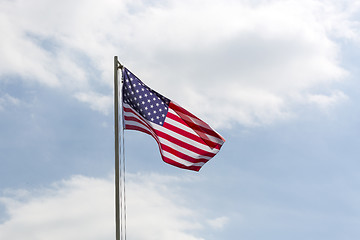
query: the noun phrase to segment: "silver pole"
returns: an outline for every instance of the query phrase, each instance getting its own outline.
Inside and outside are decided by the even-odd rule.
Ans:
[[[116,55],[114,58],[114,111],[115,133],[115,208],[116,230],[116,240],[120,240],[120,197],[119,176],[119,97],[118,76],[118,69],[119,67],[118,62],[118,58]]]

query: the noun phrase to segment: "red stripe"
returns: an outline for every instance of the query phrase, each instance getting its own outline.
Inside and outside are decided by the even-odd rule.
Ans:
[[[209,135],[223,139],[219,134],[212,130],[210,126],[200,119],[194,115],[178,105],[173,103],[174,102],[170,102],[169,107],[174,110],[185,123],[193,129],[199,131],[200,131]],[[201,123],[195,123],[191,120],[190,117],[195,119]]]
[[[154,130],[155,132],[158,136],[163,138],[171,142],[188,150],[200,155],[212,157],[216,155],[215,153],[208,152],[198,148],[194,146],[180,140],[175,138],[174,137],[170,135],[155,129]]]
[[[180,112],[189,116],[198,120],[202,123],[207,127],[210,129],[211,129],[211,127],[200,119],[188,111],[177,104],[171,101],[169,105],[169,107],[173,109],[174,111],[179,112]]]
[[[174,155],[179,158],[183,159],[189,162],[196,163],[202,162],[205,163],[210,160],[203,158],[196,158],[190,157],[190,156],[176,150],[164,144],[161,144],[161,148],[165,151],[170,153]]]
[[[137,128],[144,128],[148,130],[152,135],[156,133],[153,132],[153,129],[146,124],[145,124],[141,121],[135,117],[128,117],[124,116],[125,124],[125,129],[130,129],[126,126],[133,126]],[[130,122],[131,121],[139,123],[142,126],[144,127],[141,127]],[[134,128],[133,130],[135,130]]]
[[[131,108],[124,106],[123,109],[125,112],[134,112]]]
[[[201,166],[186,166],[175,161],[171,159],[164,156],[162,156],[163,161],[174,166],[185,169],[189,170],[198,171],[200,170]]]
[[[184,120],[186,119],[181,118],[177,115],[174,114],[170,112],[168,112],[167,115],[167,117],[183,125],[192,129],[196,132],[197,131],[201,131],[201,133],[204,134],[206,134],[205,133],[209,135],[223,140],[223,138],[219,135],[216,132],[207,130],[207,132],[202,131],[203,130],[198,128],[200,128],[199,125],[195,125],[194,123]],[[194,127],[197,126],[199,127]],[[199,134],[198,136],[200,137]],[[209,141],[211,140],[206,140]],[[220,143],[220,140],[219,141]]]
[[[126,125],[128,124],[125,125],[127,130],[135,130],[143,132],[150,135],[154,138],[157,143],[159,147],[160,152],[162,152],[161,143],[159,139],[158,138],[155,133],[152,132],[137,126],[133,125]]]
[[[192,134],[182,129],[170,124],[166,122],[165,122],[163,126],[163,127],[179,134],[185,137],[197,142],[201,144],[208,145],[203,141],[204,140],[197,135],[193,134]],[[220,144],[213,142],[215,146],[216,149],[220,149]]]
[[[148,128],[149,128],[148,124],[144,123],[144,121],[141,121],[139,118],[131,116],[124,116],[124,120],[127,121],[133,121],[138,123]],[[129,124],[131,124],[130,122]]]
[[[135,130],[143,132],[150,135],[154,135],[148,130],[134,125],[131,125],[125,124],[125,129],[128,130]]]

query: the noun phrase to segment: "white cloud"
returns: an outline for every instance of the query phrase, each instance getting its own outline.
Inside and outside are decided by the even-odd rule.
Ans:
[[[0,202],[4,205],[8,214],[8,219],[0,225],[1,238],[6,239],[27,239],[31,240],[54,239],[85,239],[96,240],[98,239],[114,239],[114,184],[112,180],[92,178],[81,176],[75,176],[70,179],[55,183],[46,188],[29,190],[9,191],[5,192],[6,197],[0,198]],[[166,240],[170,239],[197,240],[203,239],[194,233],[203,228],[207,220],[199,214],[200,209],[194,210],[193,206],[187,206],[186,200],[190,196],[184,196],[175,185],[184,180],[174,177],[151,174],[130,174],[127,179],[126,197],[127,207],[127,235],[129,239]],[[224,225],[227,217],[222,217],[209,222],[213,227],[218,228]]]
[[[15,74],[52,87],[62,87],[83,102],[86,96],[96,95],[98,84],[112,88],[112,55],[119,55],[120,60],[153,88],[183,105],[216,125],[230,127],[235,123],[247,125],[262,125],[296,116],[296,104],[314,104],[306,99],[311,89],[333,88],[331,84],[344,79],[348,73],[341,63],[341,47],[334,39],[359,40],[359,21],[354,18],[360,7],[359,1],[310,0],[300,1],[291,0],[255,1],[180,1],[167,0],[159,2],[137,1],[63,1],[34,0],[30,2],[22,1],[1,1],[0,26],[3,33],[0,50],[0,75]],[[98,110],[107,107],[90,104],[92,108]],[[320,94],[314,90],[310,94],[315,95]],[[110,100],[102,103],[111,105]]]
[[[101,112],[107,115],[109,113],[113,100],[112,96],[108,96],[99,94],[94,92],[81,92],[83,93],[79,93],[75,94],[75,98],[82,102],[87,103],[90,105],[91,109]]]
[[[222,229],[226,224],[229,220],[228,217],[224,216],[223,217],[219,217],[214,219],[208,220],[209,225],[214,228],[217,229]]]
[[[0,110],[3,110],[5,107],[14,105],[18,105],[20,102],[20,100],[8,94],[4,94],[6,95],[0,96]]]
[[[308,96],[308,101],[317,105],[322,109],[328,109],[336,104],[337,104],[342,101],[347,100],[348,98],[343,92],[339,91],[335,91],[329,95],[319,94],[315,94]]]

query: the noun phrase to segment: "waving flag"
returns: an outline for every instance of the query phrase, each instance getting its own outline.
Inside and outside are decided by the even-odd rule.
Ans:
[[[189,112],[173,101],[165,97],[151,89],[132,73],[124,67],[122,71],[124,80],[122,93],[123,95],[124,128],[130,130],[137,130],[149,134],[157,141],[163,161],[169,164],[182,168],[190,170],[199,171],[204,164],[216,155],[225,141],[223,137],[220,135],[207,124]]]

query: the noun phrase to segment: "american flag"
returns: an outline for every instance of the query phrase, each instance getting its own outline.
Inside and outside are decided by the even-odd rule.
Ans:
[[[148,87],[143,82],[127,69],[124,67],[122,71],[123,79],[122,97],[123,101],[124,124],[124,128],[130,130],[137,130],[149,134],[157,141],[163,161],[169,164],[182,168],[190,170],[199,171],[204,164],[216,155],[225,141],[225,139],[207,124],[183,108],[173,101],[165,97]]]

